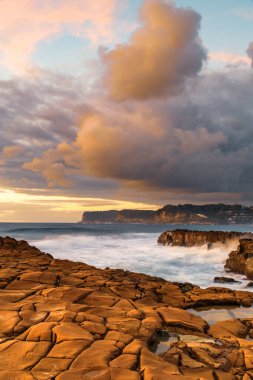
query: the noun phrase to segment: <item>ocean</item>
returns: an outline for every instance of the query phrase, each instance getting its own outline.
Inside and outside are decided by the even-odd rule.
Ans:
[[[205,247],[196,247],[190,248],[163,246],[157,244],[157,239],[160,233],[177,228],[182,228],[200,230],[213,230],[253,232],[253,225],[233,225],[227,226],[217,225],[213,226],[195,225],[155,225],[133,224],[128,225],[122,224],[99,224],[89,225],[73,223],[0,223],[0,236],[9,236],[19,239],[23,239],[45,252],[52,254],[55,258],[79,261],[101,268],[109,267],[122,269],[149,274],[172,281],[192,283],[202,287],[214,286],[213,280],[214,276],[225,276],[240,280],[241,284],[229,284],[219,285],[237,289],[244,289],[248,281],[244,276],[228,274],[224,270],[224,263],[232,247],[220,248],[209,250]]]

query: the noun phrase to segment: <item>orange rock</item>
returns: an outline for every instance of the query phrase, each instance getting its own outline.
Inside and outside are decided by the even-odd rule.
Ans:
[[[83,328],[93,334],[97,334],[104,335],[106,332],[107,331],[105,326],[104,325],[104,324],[92,322],[90,321],[86,321],[81,323],[82,328]]]
[[[20,320],[19,314],[15,311],[0,311],[0,337],[2,337],[10,335],[14,332],[14,329],[17,324]]]
[[[56,380],[107,380],[111,380],[111,373],[110,369],[104,368],[97,368],[95,367],[91,369],[74,370],[70,370],[63,372],[58,376],[57,375]]]
[[[98,367],[108,367],[109,362],[116,357],[120,352],[119,348],[116,346],[116,342],[111,341],[107,340],[101,340],[95,342],[88,348],[81,353],[73,362],[70,368],[73,369],[80,369]]]
[[[111,368],[111,380],[140,380],[140,376],[137,372],[131,371],[127,369],[119,368]]]
[[[207,322],[200,317],[193,314],[185,310],[180,309],[176,308],[168,307],[166,308],[161,308],[157,309],[158,312],[167,326],[175,327],[182,327],[186,329],[203,333],[207,330],[208,325]]]
[[[137,365],[137,359],[138,361],[137,355],[129,354],[123,354],[112,360],[109,364],[110,367],[123,368],[129,369],[132,370],[136,369]]]
[[[47,355],[47,357],[54,358],[73,359],[77,357],[79,353],[90,346],[90,342],[89,341],[81,340],[72,340],[68,341],[64,341],[54,345],[50,351]]]
[[[76,340],[85,340],[91,342],[94,340],[94,339],[90,333],[86,330],[82,328],[78,325],[74,323],[68,322],[63,322],[53,328],[53,332],[56,336],[56,342],[58,343],[63,341]]]
[[[0,371],[0,380],[34,380],[34,378],[31,374],[30,372],[26,371]]]
[[[0,370],[17,371],[25,370],[34,366],[41,358],[45,356],[48,351],[50,347],[50,343],[46,342],[33,342],[13,341],[10,341],[0,344]]]
[[[208,331],[209,335],[210,335],[216,338],[223,337],[231,337],[235,336],[241,338],[242,338],[246,337],[247,333],[247,329],[240,321],[235,319],[230,320],[218,322],[211,326]]]
[[[32,341],[36,342],[41,341],[46,341],[51,342],[53,339],[52,334],[52,330],[56,323],[44,322],[42,322],[32,326],[23,333],[24,334],[19,335],[16,339],[21,340]]]
[[[140,365],[141,371],[144,371],[144,379],[145,377],[145,372],[148,370],[153,369],[151,370],[156,371],[159,373],[162,369],[162,373],[166,374],[167,376],[174,375],[179,375],[181,374],[177,366],[173,364],[165,362],[161,358],[156,355],[152,353],[147,349],[143,348],[141,351],[140,361]]]

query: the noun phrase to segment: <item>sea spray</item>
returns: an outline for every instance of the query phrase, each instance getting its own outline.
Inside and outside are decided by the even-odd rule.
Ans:
[[[232,276],[224,272],[224,264],[229,252],[234,248],[233,243],[226,247],[218,245],[209,250],[207,246],[190,248],[161,246],[156,243],[157,234],[147,233],[142,233],[134,234],[130,234],[102,235],[80,235],[74,236],[68,235],[46,238],[32,242],[41,250],[51,253],[56,258],[79,261],[102,268],[108,267],[113,268],[117,268],[154,275],[171,281],[184,282],[190,282],[202,287],[214,286],[213,279],[216,276]],[[247,281],[241,276],[233,275],[233,277],[240,280],[242,284],[230,284],[220,285],[236,289],[245,287]]]

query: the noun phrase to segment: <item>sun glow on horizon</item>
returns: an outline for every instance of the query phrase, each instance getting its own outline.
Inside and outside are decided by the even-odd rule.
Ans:
[[[160,207],[160,205],[154,204],[150,204],[113,199],[101,198],[83,197],[47,194],[47,191],[34,189],[14,189],[0,188],[0,216],[6,222],[24,221],[29,222],[37,221],[76,222],[80,220],[81,216],[84,211],[104,211],[110,209],[120,210],[123,209],[156,209]],[[21,211],[25,211],[25,215],[19,220]],[[40,194],[42,192],[45,194]]]

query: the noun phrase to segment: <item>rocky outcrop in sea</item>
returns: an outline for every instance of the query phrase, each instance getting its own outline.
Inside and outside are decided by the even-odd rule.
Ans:
[[[248,291],[238,291],[217,287],[205,289],[186,283],[175,283],[143,274],[108,268],[104,270],[81,263],[64,260],[58,260],[23,241],[17,241],[11,238],[0,238],[0,380],[82,380],[195,380],[199,379],[226,380],[248,380],[252,378],[253,364],[253,341],[247,338],[253,338],[253,319],[249,310],[249,317],[221,322],[210,325],[202,318],[186,310],[198,306],[231,305],[242,305],[250,307],[253,303],[253,293]],[[154,347],[165,333],[172,342],[165,351],[159,355],[155,353]]]
[[[211,245],[217,243],[222,244],[239,243],[239,239],[243,237],[253,238],[253,233],[243,233],[234,231],[230,232],[218,231],[197,231],[182,229],[177,229],[170,231],[166,231],[160,235],[158,239],[158,243],[164,245],[180,246],[187,247],[200,246],[207,245],[211,248]]]
[[[253,240],[251,239],[240,239],[239,244],[236,250],[230,253],[225,265],[226,268],[233,272],[242,274],[246,275],[248,279],[253,279]]]

